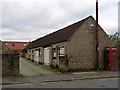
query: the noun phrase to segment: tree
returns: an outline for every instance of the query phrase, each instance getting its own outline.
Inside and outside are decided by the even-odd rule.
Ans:
[[[110,39],[113,41],[113,45],[117,47],[118,49],[118,57],[119,69],[120,67],[120,33],[116,32],[115,34],[111,35],[109,35]]]
[[[110,39],[113,41],[113,45],[118,47],[120,40],[119,35],[120,37],[120,35],[117,31],[115,34],[111,35],[109,35]]]

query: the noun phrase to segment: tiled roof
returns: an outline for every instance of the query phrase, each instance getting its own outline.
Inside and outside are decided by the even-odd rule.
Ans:
[[[93,16],[90,16],[80,21],[66,27],[57,31],[47,35],[36,40],[30,43],[24,50],[30,49],[38,47],[43,47],[47,46],[51,44],[62,42],[67,41],[74,32],[81,26],[83,26],[81,25],[85,22],[84,21],[91,17]]]
[[[2,42],[7,48],[17,50],[15,49],[20,49],[20,50],[25,48],[24,44],[26,44],[26,46],[31,42],[21,42],[9,41],[2,41]],[[8,45],[6,45],[7,42]],[[13,45],[14,42],[14,47]]]
[[[1,40],[0,41],[0,50],[8,50],[8,48],[3,44]]]

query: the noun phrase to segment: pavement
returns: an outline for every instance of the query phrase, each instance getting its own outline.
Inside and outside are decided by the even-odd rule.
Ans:
[[[35,83],[39,82],[37,83],[53,82],[60,82],[69,81],[82,80],[91,79],[89,80],[93,79],[97,79],[110,78],[119,78],[120,76],[117,71],[92,71],[88,72],[83,72],[69,73],[53,74],[53,75],[37,76],[21,77],[3,77],[2,80],[2,84],[5,85],[14,84],[29,83]]]
[[[36,82],[40,83],[55,82],[62,82],[69,81],[84,80],[100,79],[107,78],[118,78],[120,77],[120,73],[117,71],[113,71],[103,70],[95,71],[79,72],[75,72],[61,73],[57,73],[50,71],[47,69],[46,69],[39,67],[39,65],[34,62],[34,63],[28,60],[24,59],[24,62],[22,58],[21,62],[22,60],[21,65],[22,63],[21,68],[21,73],[22,73],[26,76],[22,77],[3,77],[2,79],[2,83],[0,83],[0,85],[4,85],[17,84],[21,84],[34,83],[38,83]],[[32,67],[34,68],[30,68],[30,66]],[[28,64],[29,62],[29,66]]]
[[[18,88],[25,90],[24,89],[28,88],[26,89],[28,90],[30,89],[33,88],[31,89],[35,88],[33,89],[37,88],[37,90],[39,90],[40,87],[40,89],[43,88],[89,88],[87,89],[92,88],[104,88],[104,90],[106,90],[107,87],[107,90],[115,90],[115,88],[118,90],[120,90],[116,88],[119,88],[120,84],[118,82],[120,79],[120,78],[105,78],[101,79],[94,79],[90,80],[92,79],[79,80],[69,81],[53,82],[37,82],[31,83],[33,82],[25,83],[20,83],[10,84],[6,84],[2,85],[3,90],[5,89],[6,90],[10,90],[10,89],[11,87],[12,89],[11,90],[15,90],[17,89],[14,89],[12,88],[17,88],[19,90]]]

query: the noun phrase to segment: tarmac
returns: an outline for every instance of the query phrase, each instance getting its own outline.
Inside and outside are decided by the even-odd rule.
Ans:
[[[120,71],[109,71],[105,70],[103,71],[99,70],[101,71],[96,71],[80,72],[75,72],[63,73],[53,74],[52,76],[52,74],[37,76],[38,75],[26,77],[3,77],[2,79],[2,83],[0,83],[0,85],[4,85],[17,84],[34,83],[38,82],[39,83],[56,82],[71,81],[79,80],[83,80],[90,79],[90,80],[95,79],[110,78],[120,78],[120,73],[119,73]]]

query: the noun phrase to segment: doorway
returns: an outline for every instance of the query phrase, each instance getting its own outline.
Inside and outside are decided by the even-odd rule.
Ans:
[[[39,62],[39,50],[34,51],[35,55],[34,53],[34,61]]]
[[[44,64],[49,65],[49,47],[45,47],[47,48],[44,48]]]

